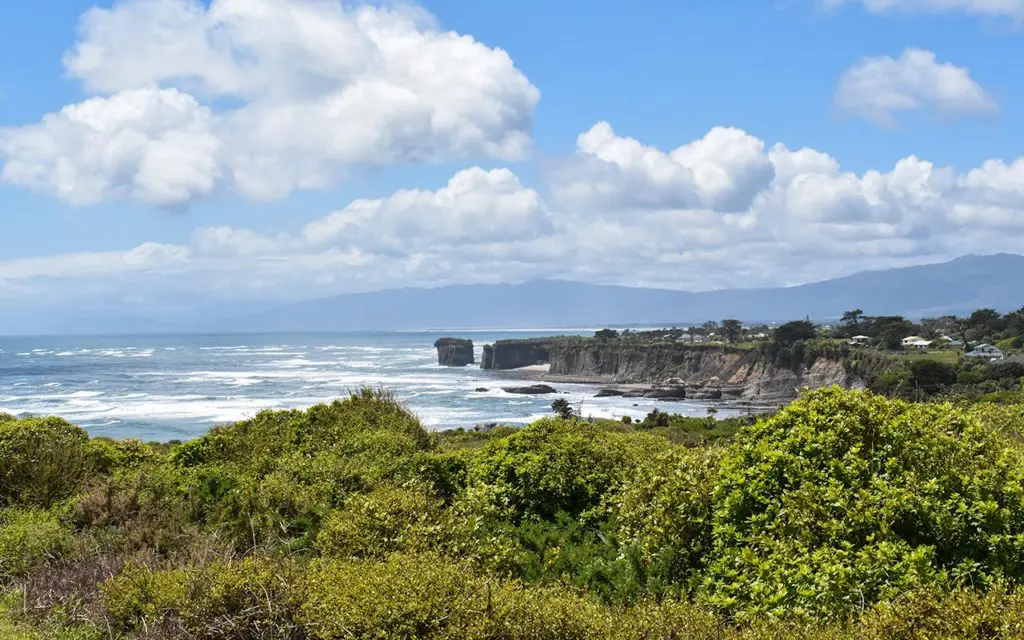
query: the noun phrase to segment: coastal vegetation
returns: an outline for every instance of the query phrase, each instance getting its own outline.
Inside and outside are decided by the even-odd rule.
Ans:
[[[569,410],[524,427],[430,433],[387,392],[370,389],[303,411],[267,411],[185,443],[161,445],[99,439],[58,418],[0,418],[0,637],[22,639],[190,638],[283,639],[400,638],[538,639],[802,638],[1020,638],[1024,617],[1024,397],[1009,391],[998,403],[974,400],[920,403],[834,387],[814,390],[769,416],[752,419],[679,418],[658,411],[635,423],[581,420]]]

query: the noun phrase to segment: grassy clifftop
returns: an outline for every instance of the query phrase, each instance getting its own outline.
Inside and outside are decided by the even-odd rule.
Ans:
[[[859,392],[824,389],[810,393],[773,416],[746,426],[724,444],[676,444],[663,427],[543,419],[523,429],[433,435],[387,394],[373,390],[304,411],[269,411],[173,448],[100,440],[59,419],[0,420],[0,638],[470,638],[486,639],[807,638],[929,638],[1000,637],[1024,626],[1024,599],[1016,593],[1024,574],[1024,464],[1019,442],[1024,426],[1023,406],[912,404]]]

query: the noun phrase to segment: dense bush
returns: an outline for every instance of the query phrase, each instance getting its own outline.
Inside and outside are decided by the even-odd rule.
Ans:
[[[51,511],[32,509],[20,509],[10,508],[0,512],[0,579],[18,576],[38,567],[49,560],[59,558],[71,549],[73,542],[72,531],[62,523],[58,515]]]
[[[673,584],[685,592],[692,592],[693,585],[711,552],[713,503],[713,494],[717,482],[719,451],[674,450],[646,463],[638,469],[624,489],[614,499],[623,542],[636,548],[642,558],[640,581],[650,590],[660,593]]]
[[[441,492],[455,490],[458,469],[446,469],[439,461],[421,457],[433,444],[418,419],[385,392],[368,388],[341,401],[315,406],[306,411],[262,412],[250,420],[212,430],[209,434],[175,448],[169,461],[181,474],[180,485],[188,496],[192,519],[226,529],[243,545],[251,543],[277,543],[289,546],[309,546],[321,519],[351,496],[397,478],[407,478],[422,470]]]
[[[857,392],[830,389],[813,391],[778,414],[742,432],[723,459],[714,497],[713,549],[701,589],[708,602],[735,614],[805,614],[820,618],[837,617],[864,605],[894,597],[905,590],[949,581],[984,584],[993,576],[1022,577],[1024,544],[1024,469],[1017,454],[965,413],[949,405],[914,405]]]
[[[29,419],[0,421],[0,505],[30,505],[46,507],[74,493],[91,470],[93,463],[88,436],[84,430],[58,418],[27,418]]]
[[[607,492],[618,485],[640,461],[668,448],[666,440],[650,436],[615,433],[581,421],[544,418],[515,434],[490,444],[470,469],[469,482],[483,487],[493,504],[506,508],[513,519],[528,517],[551,518],[562,512],[577,516],[599,505]]]
[[[525,428],[427,434],[410,413],[382,392],[370,391],[307,411],[267,412],[175,448],[93,439],[62,421],[0,419],[0,469],[5,507],[0,508],[0,638],[99,640],[103,638],[306,639],[359,638],[666,640],[684,638],[922,639],[972,637],[1020,637],[1024,632],[1024,601],[1018,590],[1024,570],[1024,398],[1001,397],[1002,404],[914,404],[861,392],[815,390],[774,415],[755,421],[669,416],[631,426],[615,420],[543,419]],[[918,368],[919,379],[934,373],[946,385],[946,370]],[[73,462],[64,476],[62,456]]]
[[[317,548],[326,555],[341,557],[366,558],[382,558],[393,552],[429,541],[422,540],[432,532],[430,528],[440,516],[441,502],[423,491],[412,488],[382,487],[370,493],[354,497],[345,507],[331,514],[323,524],[317,539]]]

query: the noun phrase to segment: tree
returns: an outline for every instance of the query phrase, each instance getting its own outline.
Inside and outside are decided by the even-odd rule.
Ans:
[[[890,350],[898,350],[902,349],[902,340],[910,335],[915,331],[915,325],[901,316],[880,316],[872,318],[872,326],[883,347]]]
[[[978,309],[972,313],[968,320],[976,338],[981,338],[991,336],[1000,331],[1005,327],[1005,323],[999,313],[992,309]]]
[[[732,343],[737,342],[742,335],[743,329],[742,323],[738,320],[732,319],[727,319],[722,321],[721,326],[722,331],[727,342]]]
[[[570,403],[564,398],[557,398],[552,402],[551,407],[552,409],[558,417],[567,420],[572,419],[576,417],[576,412]]]
[[[782,325],[776,328],[774,332],[774,338],[776,343],[780,345],[791,345],[797,342],[812,339],[816,336],[816,329],[813,323],[806,320],[794,321]]]
[[[971,328],[970,320],[953,316],[952,319],[952,328],[962,344],[963,349],[965,352],[969,350],[969,335]]]
[[[617,330],[605,328],[595,332],[595,338],[601,341],[606,341],[616,339],[619,337],[619,333]]]
[[[849,327],[853,327],[858,326],[864,317],[864,312],[860,309],[854,309],[843,313],[841,319],[841,323]]]
[[[941,316],[937,318],[923,318],[920,323],[922,333],[921,335],[929,339],[933,339],[941,335],[948,335],[954,331],[953,326],[954,316]]]
[[[957,371],[954,366],[938,361],[926,359],[922,359],[909,362],[911,374],[910,383],[926,395],[933,395],[941,392],[951,385],[957,382]]]

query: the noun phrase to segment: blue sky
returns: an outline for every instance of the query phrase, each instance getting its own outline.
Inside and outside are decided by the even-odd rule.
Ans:
[[[1024,249],[1024,165],[1014,167],[1024,135],[1024,71],[1011,61],[1024,59],[1024,0],[754,0],[622,3],[599,0],[507,3],[425,0],[420,5],[341,5],[333,0],[132,0],[122,3],[52,0],[44,13],[30,3],[7,3],[0,13],[0,206],[5,240],[0,251],[0,299],[43,306],[70,303],[82,296],[145,307],[183,300],[284,300],[373,288],[552,277],[681,288],[790,284],[874,268],[941,260],[970,252]],[[93,105],[86,120],[45,116],[82,103]],[[365,26],[400,28],[408,52],[391,54],[392,34]],[[717,126],[734,133],[674,155],[672,151],[706,137]],[[450,45],[452,33],[473,39],[468,46]]]

